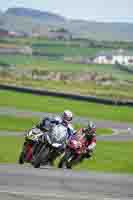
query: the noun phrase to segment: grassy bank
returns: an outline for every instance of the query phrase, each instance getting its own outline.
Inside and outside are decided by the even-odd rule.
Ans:
[[[74,170],[92,170],[97,171],[112,172],[129,173],[133,173],[133,164],[132,153],[131,148],[132,150],[133,141],[129,141],[131,142],[97,142],[97,146],[95,154],[92,160],[87,160],[83,161],[83,163],[76,166]],[[21,147],[23,143],[23,138],[21,137],[0,137],[0,162],[3,163],[17,163],[18,157],[21,150]]]
[[[12,92],[0,90],[0,106],[6,106],[24,109],[36,111],[46,112],[55,113],[59,113],[64,111],[62,110],[68,109],[72,110],[75,115],[84,116],[88,117],[88,118],[111,120],[121,122],[133,122],[133,108],[124,106],[125,107],[119,106],[112,106],[93,103],[90,103],[82,101],[71,100],[67,100],[63,98],[59,98],[44,96],[40,96],[29,94],[24,93]]]

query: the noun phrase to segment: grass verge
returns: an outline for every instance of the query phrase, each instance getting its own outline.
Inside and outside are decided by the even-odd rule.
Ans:
[[[115,121],[122,122],[133,122],[133,108],[124,106],[116,106],[106,105],[93,103],[83,102],[85,101],[68,100],[68,99],[44,96],[39,96],[30,94],[15,92],[0,90],[0,106],[6,106],[30,110],[35,111],[47,112],[54,113],[60,113],[64,111],[66,109],[70,109],[75,115],[84,116],[95,119],[102,119]]]
[[[113,130],[110,128],[97,128],[97,132],[96,130],[97,135],[112,135],[113,134]]]
[[[0,139],[0,162],[3,163],[17,163],[18,157],[21,150],[24,139],[23,137],[7,136],[1,136]]]
[[[133,164],[132,153],[131,148],[132,150],[133,141],[125,142],[103,142],[99,141],[101,142],[97,142],[97,145],[95,154],[92,159],[93,160],[86,160],[82,162],[83,163],[76,166],[75,165],[75,170],[89,170],[100,171],[108,172],[129,173],[133,173]],[[0,137],[0,162],[3,163],[17,163],[18,158],[23,142],[23,137],[12,137],[14,136],[8,137],[3,137]]]
[[[108,172],[112,172],[129,173],[133,173],[133,168],[132,149],[133,141],[125,142],[103,142],[99,141],[101,142],[97,142],[96,152],[92,160],[86,160],[81,164],[78,165],[74,168],[77,170],[91,170]]]
[[[22,131],[30,129],[31,127],[37,123],[38,123],[39,119],[35,118],[20,117],[4,116],[0,116],[0,130],[13,131]]]

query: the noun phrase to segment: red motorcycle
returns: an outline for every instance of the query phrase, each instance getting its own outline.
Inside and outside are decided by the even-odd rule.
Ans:
[[[66,168],[71,169],[73,165],[77,164],[82,158],[83,155],[86,151],[86,141],[83,133],[82,135],[80,134],[75,134],[75,135],[71,137],[71,138],[68,142],[67,147],[66,145],[66,149],[63,156],[60,161],[58,167],[61,168]]]

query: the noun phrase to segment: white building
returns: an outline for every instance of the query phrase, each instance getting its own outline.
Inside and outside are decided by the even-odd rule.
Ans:
[[[97,54],[93,61],[94,63],[101,64],[113,64],[118,63],[124,65],[133,65],[133,52],[126,51],[119,49],[121,50],[115,50],[111,52],[104,52]]]

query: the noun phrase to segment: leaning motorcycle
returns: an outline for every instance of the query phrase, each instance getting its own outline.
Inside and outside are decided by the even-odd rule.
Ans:
[[[64,168],[71,169],[73,165],[77,164],[83,157],[83,156],[86,151],[86,142],[84,138],[84,135],[76,134],[75,135],[71,137],[67,144],[66,149],[63,156],[62,157],[58,165],[59,168]]]
[[[50,161],[53,160],[56,156],[60,154],[61,150],[65,147],[67,139],[67,128],[62,125],[63,124],[59,124],[57,125],[53,125],[48,132],[44,134],[43,139],[43,145],[39,152],[32,161],[32,165],[36,168],[38,168],[41,166],[39,165],[44,165],[49,164]]]
[[[30,163],[32,161],[34,153],[36,153],[35,149],[38,144],[38,140],[40,136],[41,137],[44,134],[40,129],[36,128],[32,128],[32,129],[28,131],[29,132],[25,134],[25,141],[23,145],[22,150],[19,156],[19,161],[18,159],[19,164],[24,164],[24,162]]]

